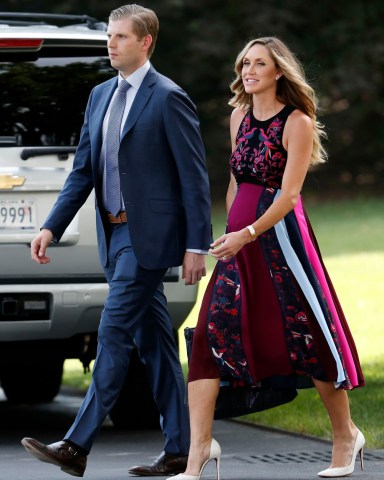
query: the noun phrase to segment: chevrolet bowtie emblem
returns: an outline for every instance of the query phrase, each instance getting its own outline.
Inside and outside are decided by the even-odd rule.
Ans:
[[[0,190],[10,190],[17,186],[22,186],[24,183],[26,178],[21,176],[15,176],[11,174],[0,174]]]

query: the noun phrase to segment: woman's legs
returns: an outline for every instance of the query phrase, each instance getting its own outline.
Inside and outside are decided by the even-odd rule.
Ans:
[[[220,381],[219,377],[214,379],[204,379],[193,381],[188,384],[188,397],[191,433],[191,441],[187,468],[185,473],[189,475],[198,475],[202,465],[209,456],[212,437],[214,414],[216,400],[219,392]]]
[[[315,385],[329,415],[333,430],[333,435],[332,468],[339,467],[343,467],[347,465],[351,462],[355,441],[358,430],[351,419],[348,395],[346,391],[341,389],[336,389],[332,382],[324,382],[313,379]]]

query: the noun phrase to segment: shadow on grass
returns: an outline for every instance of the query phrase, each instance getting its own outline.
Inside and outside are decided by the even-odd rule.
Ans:
[[[301,434],[313,436],[331,441],[332,437],[331,426],[325,409],[316,390],[317,389],[300,390],[297,398],[289,404],[273,409],[244,417],[248,421],[261,425],[290,431]],[[348,393],[350,401],[351,411],[354,422],[363,432],[367,441],[367,448],[384,448],[384,432],[382,426],[384,422],[384,411],[382,407],[384,403],[384,356],[374,361],[363,365],[366,387],[356,389]]]

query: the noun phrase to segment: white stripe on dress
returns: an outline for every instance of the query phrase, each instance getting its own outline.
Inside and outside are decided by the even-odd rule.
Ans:
[[[322,310],[314,290],[307,276],[303,267],[290,242],[284,218],[274,226],[274,227],[279,243],[281,247],[287,263],[301,288],[311,308],[328,344],[336,363],[338,375],[335,387],[339,386],[341,382],[345,381],[346,379],[342,363],[330,332]],[[278,190],[274,199],[274,201],[280,196],[280,190]]]

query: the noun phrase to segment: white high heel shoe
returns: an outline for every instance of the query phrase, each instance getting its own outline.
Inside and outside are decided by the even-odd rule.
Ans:
[[[208,462],[213,459],[216,461],[217,480],[219,480],[220,462],[221,448],[218,442],[214,439],[212,439],[210,449],[210,453],[209,458],[205,461],[201,467],[198,476],[193,475],[179,474],[175,476],[167,478],[166,480],[200,480],[203,471]]]
[[[318,477],[333,478],[347,476],[353,473],[354,470],[356,457],[359,452],[360,456],[360,461],[361,469],[364,470],[363,459],[363,448],[365,444],[365,439],[361,431],[359,429],[356,438],[355,443],[350,464],[344,467],[339,467],[329,468],[318,473]]]

